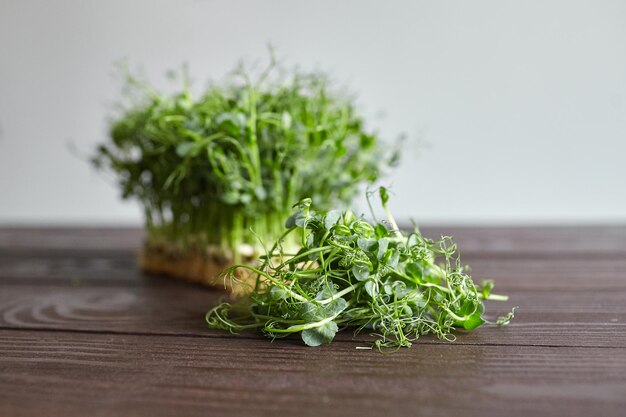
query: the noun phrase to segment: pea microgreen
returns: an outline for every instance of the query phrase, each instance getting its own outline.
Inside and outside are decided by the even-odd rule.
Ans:
[[[208,311],[206,320],[210,328],[237,332],[247,329],[259,329],[268,336],[274,338],[300,333],[305,344],[315,346],[331,342],[340,328],[354,328],[357,333],[366,330],[375,336],[374,346],[380,349],[408,347],[422,335],[433,334],[442,339],[454,340],[453,329],[472,330],[488,322],[484,314],[484,300],[507,300],[506,296],[492,294],[493,282],[489,280],[477,286],[461,263],[456,244],[449,236],[433,241],[423,236],[417,228],[410,234],[400,231],[388,207],[389,194],[384,187],[377,190],[387,218],[384,223],[371,223],[349,211],[316,211],[310,198],[296,204],[294,213],[286,222],[287,229],[283,236],[296,235],[302,247],[298,252],[291,253],[283,249],[282,240],[278,240],[262,259],[259,267],[236,265],[223,272],[224,278],[236,280],[236,270],[243,267],[256,275],[256,283],[238,282],[242,286],[250,285],[247,296],[233,303],[224,302]],[[492,324],[505,325],[513,318],[514,310]]]
[[[170,94],[162,93],[128,74],[128,90],[134,101],[112,125],[110,142],[100,146],[93,161],[97,166],[117,173],[124,197],[137,198],[144,206],[148,238],[182,245],[219,246],[238,260],[238,252],[242,244],[256,244],[259,240],[272,241],[282,232],[283,220],[291,211],[291,204],[304,196],[313,198],[319,208],[326,209],[338,203],[348,203],[353,197],[360,184],[377,180],[383,165],[395,159],[395,155],[384,156],[376,134],[367,130],[352,98],[339,92],[324,73],[285,70],[272,56],[270,64],[255,78],[242,66],[238,67],[224,83],[210,85],[200,96],[195,97],[186,78],[181,92]]]

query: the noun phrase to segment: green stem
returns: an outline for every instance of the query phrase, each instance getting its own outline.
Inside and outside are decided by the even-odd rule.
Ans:
[[[487,297],[486,298],[481,295],[481,299],[482,298],[486,300],[501,301],[508,301],[509,299],[510,298],[506,295],[495,294],[491,294]]]
[[[292,263],[295,260],[297,260],[307,256],[314,253],[322,252],[327,250],[332,249],[332,246],[323,246],[325,247],[314,248],[316,249],[311,249],[303,253],[293,257],[282,263],[275,268],[277,270],[281,269],[287,265],[288,263]]]
[[[290,333],[297,332],[309,329],[320,327],[334,320],[338,316],[343,312],[340,312],[332,316],[317,322],[308,323],[303,325],[299,325],[291,326],[285,329],[277,329],[271,328],[266,330],[277,333]]]
[[[384,204],[383,207],[384,210],[388,220],[392,227],[392,230],[396,236],[401,238],[402,234],[395,220],[395,219],[386,204]]]
[[[249,99],[249,110],[250,114],[248,120],[249,142],[250,148],[251,146],[252,160],[253,164],[256,170],[256,174],[253,179],[257,186],[261,187],[262,185],[260,157],[260,151],[258,146],[257,133],[257,120],[256,97],[255,92],[252,85],[249,85],[248,91]]]
[[[423,282],[416,279],[410,277],[396,270],[393,270],[393,274],[394,273],[403,278],[418,285],[418,286],[435,288],[450,294],[454,292],[450,289],[451,288],[441,286],[441,285],[436,284],[427,282]]]
[[[318,304],[323,305],[330,303],[335,300],[350,292],[354,290],[361,285],[363,285],[363,282],[358,282],[334,294],[330,297],[326,299],[320,301],[316,301]]]

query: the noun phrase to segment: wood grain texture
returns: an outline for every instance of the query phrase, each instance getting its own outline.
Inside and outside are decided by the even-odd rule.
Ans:
[[[424,235],[434,238],[444,235],[453,236],[464,253],[497,254],[524,254],[543,257],[578,254],[606,256],[619,256],[626,255],[626,226],[541,227],[480,227],[433,226],[421,228]],[[0,248],[45,249],[117,250],[138,249],[141,245],[143,234],[139,228],[75,228],[61,227],[33,228],[0,228]]]
[[[80,285],[86,281],[91,286],[150,286],[159,285],[166,281],[144,276],[137,267],[137,254],[132,250],[119,251],[83,250],[56,250],[52,251],[32,250],[16,250],[0,249],[0,276],[4,285],[14,284],[43,285]],[[497,291],[509,291],[513,289],[524,289],[532,285],[533,289],[552,290],[574,290],[587,291],[591,289],[626,289],[626,257],[604,258],[578,256],[574,257],[539,258],[523,256],[512,257],[499,255],[462,254],[463,263],[471,266],[471,274],[477,282],[486,279],[495,279]]]
[[[160,286],[140,288],[103,287],[5,286],[0,294],[0,329],[67,330],[106,333],[172,335],[193,335],[210,338],[228,336],[222,332],[207,329],[203,320],[204,314],[225,295],[218,291],[176,283],[163,282]],[[456,343],[483,345],[489,344],[539,346],[626,347],[626,291],[533,291],[516,290],[508,292],[510,299],[506,302],[487,302],[487,312],[494,318],[519,305],[515,320],[507,328],[485,327],[469,333],[458,332]],[[350,331],[339,334],[338,339],[368,342],[372,339],[365,333],[354,337]],[[427,338],[419,343],[435,343],[433,339]],[[248,337],[259,337],[252,333]]]
[[[495,278],[497,292],[510,294],[509,302],[490,302],[486,308],[493,315],[519,305],[516,320],[506,328],[483,327],[472,333],[459,332],[455,344],[425,336],[412,347],[389,355],[355,348],[371,343],[369,336],[342,332],[332,345],[309,349],[296,337],[271,342],[254,332],[236,336],[206,329],[202,315],[225,294],[218,291],[140,273],[134,265],[142,234],[136,229],[0,229],[0,416],[58,416],[283,415],[375,416],[384,415],[545,416],[622,416],[626,405],[626,227],[599,228],[444,228],[457,236],[474,278]],[[426,233],[437,234],[438,227]]]
[[[2,331],[0,335],[0,394],[2,415],[48,415],[50,409],[59,410],[59,415],[172,415],[174,410],[184,410],[184,415],[270,415],[276,412],[287,415],[454,415],[462,411],[463,415],[587,415],[592,412],[616,416],[626,405],[626,349],[518,347],[443,345],[424,345],[386,356],[374,351],[355,350],[351,344],[340,343],[319,348],[309,348],[287,341],[272,344],[252,339],[210,339],[183,337],[92,335],[55,332],[32,333],[20,331]],[[21,387],[26,383],[38,401],[25,403]]]
[[[139,248],[143,240],[143,232],[140,228],[90,227],[5,227],[0,229],[0,248],[17,249],[32,249],[55,250],[71,249],[88,250],[126,250]]]

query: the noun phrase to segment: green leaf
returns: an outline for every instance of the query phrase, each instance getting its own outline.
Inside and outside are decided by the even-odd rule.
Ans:
[[[289,296],[287,292],[284,288],[276,286],[272,286],[270,290],[270,294],[272,299],[275,300],[285,300],[289,298]]]
[[[473,330],[485,323],[485,320],[481,317],[482,316],[478,313],[472,315],[462,323],[464,329],[467,330]]]
[[[491,280],[483,280],[480,287],[480,291],[484,299],[488,298],[490,296],[491,292],[494,287],[494,282]]]
[[[380,196],[383,206],[384,206],[388,203],[389,197],[387,189],[384,187],[379,187],[379,192]]]
[[[330,210],[332,211],[328,211],[324,217],[324,225],[326,229],[330,229],[335,225],[336,225],[341,218],[343,213],[341,210]]]
[[[398,266],[400,255],[398,251],[394,249],[390,249],[385,252],[385,253],[383,257],[382,262],[389,268],[395,269]]]
[[[462,307],[457,314],[461,316],[467,316],[467,318],[460,322],[456,321],[455,325],[460,326],[467,330],[473,330],[481,325],[486,322],[482,317],[484,310],[484,305],[482,302],[474,300],[466,300],[462,305]]]
[[[340,297],[327,304],[323,305],[313,302],[309,302],[303,303],[300,307],[300,315],[308,322],[316,322],[337,315],[347,307],[347,301]],[[324,298],[329,298],[330,296]]]
[[[222,113],[216,117],[216,123],[219,125],[220,129],[229,135],[234,137],[238,137],[241,132],[240,119],[236,115],[229,113]]]
[[[329,280],[328,284],[323,287],[316,295],[315,300],[318,301],[324,300],[329,298],[334,295],[336,291],[332,282],[330,281]]]
[[[362,281],[367,280],[370,274],[370,269],[368,264],[359,262],[353,265],[351,271],[355,278],[359,281]]]
[[[353,222],[355,222],[356,218],[354,214],[351,210],[345,210],[343,213],[343,223],[346,225],[352,225]]]
[[[310,207],[312,203],[312,199],[310,198],[303,198],[298,202],[291,207],[294,208],[306,209]]]
[[[309,329],[303,330],[301,334],[302,339],[307,346],[315,347],[326,343],[330,343],[333,339],[338,330],[338,326],[333,320],[321,326]]]
[[[286,228],[299,227],[303,227],[306,216],[306,214],[302,211],[298,211],[294,213],[286,220],[285,225]]]
[[[390,240],[386,238],[382,238],[378,240],[378,248],[377,257],[378,259],[382,259],[386,252],[388,247],[389,241]]]
[[[354,233],[361,236],[366,238],[370,238],[374,233],[374,228],[368,223],[364,221],[360,220],[356,221],[354,221],[351,226],[352,229]],[[343,223],[348,224],[345,222],[345,218]]]
[[[185,157],[189,155],[193,154],[192,151],[197,147],[197,143],[193,142],[182,142],[177,145],[176,150],[177,155],[181,157]],[[197,154],[197,152],[193,152],[196,154]]]
[[[376,225],[374,229],[375,231],[375,235],[377,239],[383,238],[385,237],[389,237],[389,232],[387,228],[382,224],[380,224],[380,223]]]
[[[332,228],[333,233],[338,236],[347,237],[351,236],[352,234],[350,228],[344,225],[340,224],[335,224]]]
[[[364,287],[366,292],[371,296],[369,297],[375,298],[378,296],[379,290],[379,286],[377,282],[372,279],[368,279],[365,283]]]
[[[421,264],[417,263],[407,263],[405,267],[405,271],[409,276],[417,279],[421,279],[423,275],[423,270]]]
[[[404,310],[404,311],[407,316],[412,317],[413,315],[413,311],[409,305],[407,304],[403,306]]]
[[[358,238],[357,241],[357,246],[362,250],[365,252],[370,252],[375,246],[377,242],[375,239]]]

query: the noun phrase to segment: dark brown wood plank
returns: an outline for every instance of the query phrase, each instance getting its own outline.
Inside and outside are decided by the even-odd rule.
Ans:
[[[65,284],[87,282],[91,285],[145,285],[145,280],[137,265],[137,253],[133,250],[91,250],[87,251],[67,250],[21,250],[0,249],[0,282],[5,285],[30,283],[31,284],[48,284],[61,283]]]
[[[442,235],[450,235],[455,237],[463,253],[499,254],[503,255],[510,254],[540,256],[551,256],[573,254],[583,254],[589,256],[622,256],[626,254],[626,226],[617,226],[525,227],[479,227],[439,226],[423,227],[423,234],[435,238]],[[134,249],[139,248],[144,234],[137,228],[71,228],[65,227],[31,228],[2,227],[0,231],[0,248],[25,249],[44,249],[115,250]]]
[[[0,227],[0,248],[21,249],[56,249],[61,250],[66,249],[89,250],[123,250],[140,248],[143,238],[143,232],[140,228],[100,227]]]
[[[6,250],[0,250],[0,281],[5,285],[13,284],[46,285],[63,284],[109,286],[137,286],[154,285],[156,281],[142,275],[136,264],[136,254],[133,250],[107,251],[91,251],[61,250],[53,251],[31,250]],[[499,291],[515,289],[558,290],[576,290],[585,291],[597,289],[626,289],[626,256],[614,258],[575,257],[571,258],[526,258],[479,255],[462,256],[463,261],[471,267],[471,273],[477,283],[484,279],[494,279]]]
[[[610,259],[602,259],[582,257],[564,258],[504,258],[497,256],[462,256],[463,262],[470,266],[470,274],[476,283],[480,283],[483,279],[493,279],[496,285],[496,292],[520,289],[532,291],[558,290],[574,291],[607,290],[611,289],[620,290],[626,289],[626,256]]]
[[[411,347],[389,355],[355,349],[372,341],[366,334],[353,337],[349,330],[340,334],[331,346],[307,349],[297,337],[272,342],[253,332],[238,336],[206,329],[203,315],[224,293],[163,278],[144,276],[135,266],[135,252],[142,242],[139,229],[54,229],[40,230],[0,229],[0,416],[61,415],[273,415],[280,414],[327,415],[590,415],[623,415],[626,390],[626,227],[617,228],[540,228],[530,229],[440,228],[458,236],[464,260],[472,266],[474,279],[495,278],[498,292],[510,294],[509,302],[487,304],[491,316],[520,305],[515,322],[504,328],[484,327],[470,333],[459,332],[455,343],[442,342],[428,336]],[[437,234],[438,227],[425,233]]]
[[[18,329],[69,330],[95,332],[183,335],[194,335],[206,337],[232,337],[226,333],[206,329],[203,318],[207,310],[218,302],[223,293],[160,278],[161,284],[153,286],[139,287],[37,286],[5,286],[0,293],[0,327]],[[626,291],[535,291],[511,290],[509,302],[488,302],[487,311],[493,317],[519,305],[515,321],[505,328],[485,327],[470,333],[459,333],[457,343],[483,345],[487,344],[553,346],[626,347]],[[346,331],[337,339],[347,341],[352,341],[352,332]],[[359,335],[355,341],[371,340],[365,335]],[[432,339],[426,338],[419,343],[437,343]]]
[[[475,416],[621,416],[626,405],[626,349],[426,345],[386,355],[373,351],[356,350],[352,344],[338,344],[311,349],[289,342],[272,344],[257,340],[214,339],[125,335],[101,335],[55,332],[0,331],[0,415],[12,416],[135,415],[166,416],[246,415],[361,416],[396,415]]]
[[[525,226],[515,227],[453,227],[441,226],[424,228],[424,234],[435,238],[443,234],[455,237],[463,253],[498,255],[516,254],[519,256],[550,257],[578,255],[590,257],[595,256],[626,256],[626,226],[622,225],[616,226],[539,226],[529,227]]]

